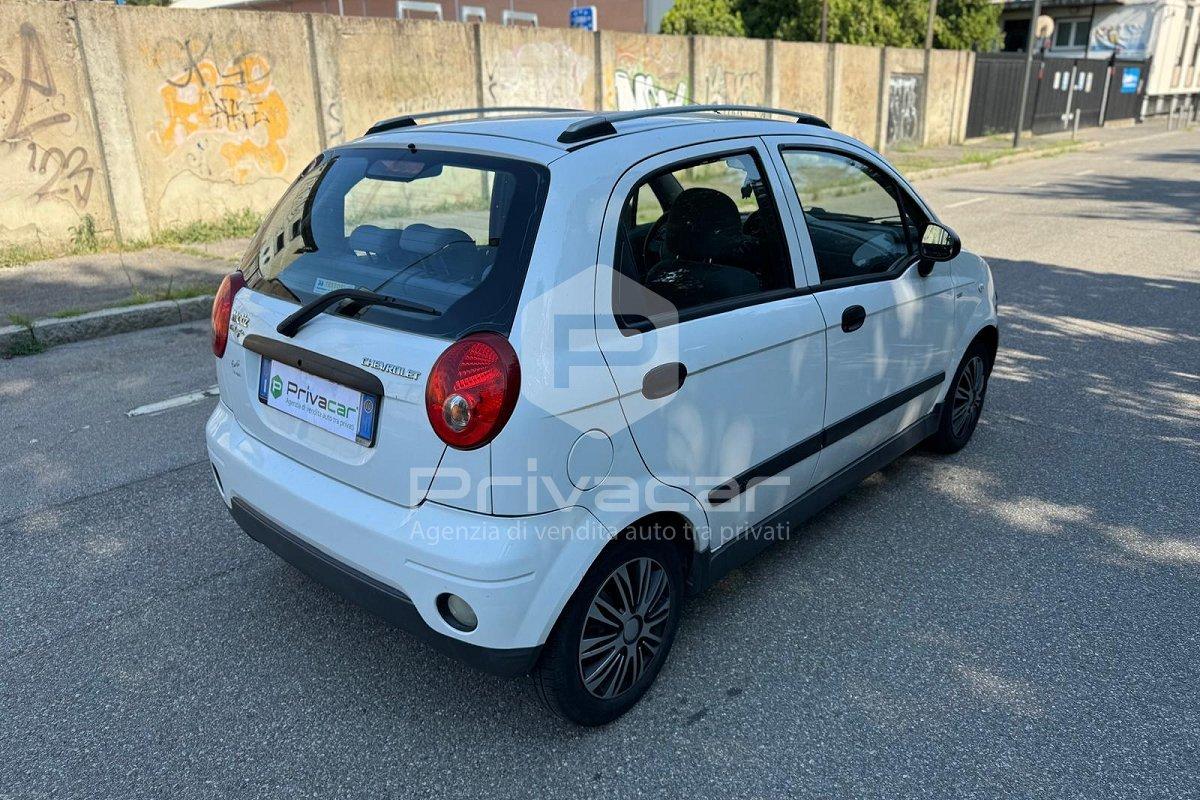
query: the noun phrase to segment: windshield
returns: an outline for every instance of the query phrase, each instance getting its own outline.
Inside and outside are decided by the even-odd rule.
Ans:
[[[456,339],[476,329],[509,333],[548,183],[546,168],[505,158],[409,148],[346,148],[323,156],[308,166],[265,221],[248,250],[242,268],[250,288],[303,304],[335,289],[360,288],[438,312],[432,315],[397,306],[345,304],[330,311],[353,314],[358,319],[427,335]]]

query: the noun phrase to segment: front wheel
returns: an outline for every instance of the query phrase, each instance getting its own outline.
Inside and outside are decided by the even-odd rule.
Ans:
[[[970,440],[980,418],[991,368],[990,359],[986,348],[977,341],[967,351],[955,374],[950,390],[942,408],[937,431],[926,441],[927,446],[936,452],[948,454],[961,450]]]
[[[609,723],[633,707],[654,681],[669,652],[678,624],[683,592],[682,564],[678,551],[670,542],[630,538],[611,543],[584,577],[547,642],[532,678],[537,696],[555,714],[579,725],[594,726]]]

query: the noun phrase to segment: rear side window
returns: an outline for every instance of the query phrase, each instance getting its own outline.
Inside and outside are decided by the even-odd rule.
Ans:
[[[632,283],[618,281],[613,303],[623,327],[639,327],[639,320],[656,317],[644,308],[646,293],[632,290],[622,297],[621,287],[640,285],[672,305],[683,320],[763,300],[773,292],[795,288],[778,211],[755,154],[744,152],[709,157],[671,167],[646,177],[631,191],[624,204],[618,232],[617,270]]]
[[[318,159],[305,170],[265,221],[244,258],[243,271],[251,288],[302,304],[337,288],[361,288],[436,309],[438,317],[379,306],[350,309],[362,321],[454,340],[474,330],[510,331],[548,184],[548,172],[544,167],[501,157],[396,148],[345,148]]]
[[[889,178],[864,162],[838,153],[812,150],[787,150],[782,156],[802,207],[822,283],[832,282],[886,273],[904,263],[916,252],[917,238],[912,206]]]

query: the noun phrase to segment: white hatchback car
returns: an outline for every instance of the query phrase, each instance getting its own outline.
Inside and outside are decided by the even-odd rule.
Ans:
[[[920,443],[950,453],[966,445],[978,421],[998,341],[996,298],[988,264],[967,252],[916,192],[878,153],[805,114],[737,105],[598,114],[542,109],[490,109],[391,119],[312,161],[266,219],[239,271],[226,278],[213,306],[212,326],[221,400],[207,425],[208,448],[220,493],[243,529],[310,576],[437,647],[484,670],[505,675],[532,674],[537,693],[553,711],[581,725],[605,724],[630,708],[651,685],[671,648],[683,603],[872,473]],[[418,119],[456,116],[469,120],[417,125]]]

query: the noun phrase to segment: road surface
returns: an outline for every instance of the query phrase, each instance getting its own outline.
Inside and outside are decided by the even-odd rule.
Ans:
[[[549,720],[518,683],[484,676],[438,655],[309,581],[235,528],[213,486],[201,435],[212,397],[130,418],[129,410],[204,389],[215,382],[205,325],[186,325],[66,346],[0,366],[0,798],[550,796],[1069,797],[1183,796],[1200,787],[1200,279],[1200,136],[1177,135],[927,181],[920,188],[971,248],[995,268],[1002,314],[1001,354],[977,437],[964,452],[943,460],[915,453],[876,475],[804,528],[690,604],[669,662],[645,701],[606,730],[583,731]]]

